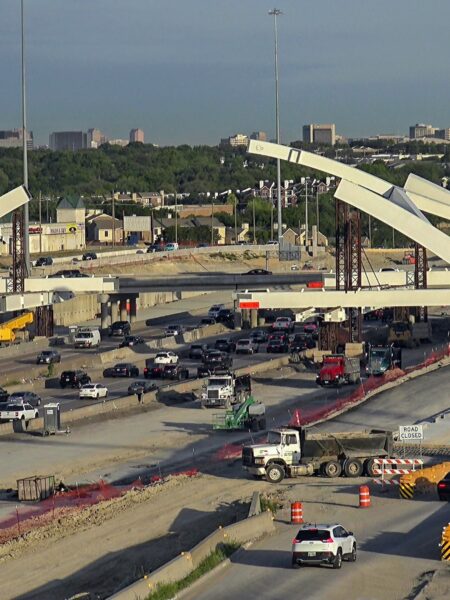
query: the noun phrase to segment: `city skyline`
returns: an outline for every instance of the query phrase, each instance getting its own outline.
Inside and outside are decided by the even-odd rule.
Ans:
[[[99,0],[95,4],[82,0],[60,3],[55,0],[41,0],[40,5],[25,0],[29,129],[33,130],[36,144],[47,144],[49,131],[84,130],[93,123],[112,138],[121,138],[129,122],[140,123],[148,142],[161,145],[180,144],[217,144],[220,137],[241,131],[265,130],[272,139],[274,135],[273,47],[268,2],[230,0],[226,6],[212,6],[204,0],[192,0],[187,7],[182,2]],[[379,1],[376,6],[365,6],[356,0],[342,0],[337,8],[332,0],[322,0],[299,7],[293,0],[284,0],[279,6],[285,14],[279,18],[280,109],[282,141],[301,139],[303,123],[337,122],[340,134],[358,138],[378,132],[405,133],[413,122],[437,122],[446,127],[450,120],[446,99],[450,93],[450,84],[441,69],[450,44],[445,29],[450,6],[442,0],[436,0],[431,7],[415,0]],[[17,0],[3,0],[0,27],[0,64],[4,92],[0,99],[1,129],[20,127],[20,8]]]

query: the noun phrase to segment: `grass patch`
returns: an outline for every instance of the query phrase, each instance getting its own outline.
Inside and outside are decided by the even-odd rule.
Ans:
[[[234,261],[236,261],[240,258],[234,253],[217,252],[215,253],[208,254],[210,258],[215,258],[223,260]]]
[[[274,516],[277,512],[283,505],[277,498],[269,496],[262,495],[260,498],[261,510],[263,512],[270,510]]]
[[[233,543],[223,544],[219,546],[208,556],[186,577],[176,582],[158,584],[154,592],[151,592],[146,598],[146,600],[169,600],[175,597],[177,593],[185,589],[201,577],[213,569],[225,560],[239,548],[241,544]]]

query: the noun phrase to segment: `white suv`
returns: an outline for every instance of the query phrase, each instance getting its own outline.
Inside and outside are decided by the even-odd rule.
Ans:
[[[313,525],[309,524],[301,527],[292,543],[292,565],[296,567],[306,564],[331,564],[334,569],[340,569],[342,565],[342,560],[346,559],[350,562],[355,562],[357,557],[356,550],[356,540],[352,532],[347,531],[341,524],[321,524]]]
[[[278,317],[273,324],[272,327],[273,330],[283,331],[287,331],[291,332],[294,331],[295,325],[294,321],[289,317]]]

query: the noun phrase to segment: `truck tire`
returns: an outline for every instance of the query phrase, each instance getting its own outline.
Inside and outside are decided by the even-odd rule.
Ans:
[[[282,481],[285,477],[285,472],[284,467],[280,465],[275,463],[271,463],[266,469],[266,478],[268,482],[273,483],[278,483]]]
[[[375,477],[374,469],[378,468],[379,466],[380,465],[376,465],[374,461],[376,459],[367,459],[364,463],[364,472],[367,476],[371,477]]]
[[[331,478],[338,477],[341,475],[342,471],[342,467],[339,461],[330,461],[326,463],[322,466],[322,468],[323,474],[327,477]]]
[[[347,459],[344,464],[344,472],[347,477],[360,477],[363,472],[363,466],[362,462],[358,459]]]

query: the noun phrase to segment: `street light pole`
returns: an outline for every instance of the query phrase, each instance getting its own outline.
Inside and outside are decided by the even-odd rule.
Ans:
[[[309,247],[308,246],[308,232],[309,228],[308,215],[308,180],[306,177],[305,182],[305,248]]]
[[[178,224],[177,205],[177,194],[176,189],[174,194],[175,198],[175,243],[178,243]]]
[[[276,132],[276,140],[277,144],[280,144],[280,131],[279,108],[279,87],[278,64],[278,40],[277,21],[277,17],[283,14],[281,10],[275,8],[269,11],[269,15],[274,17],[274,30],[275,52],[275,86]],[[279,158],[277,160],[277,210],[278,232],[278,241],[281,245],[282,237],[282,218],[281,195],[281,162]]]
[[[24,33],[24,0],[21,0],[21,72],[22,94],[22,126],[23,148],[23,184],[28,191],[28,171],[27,148],[27,130],[26,107],[26,92],[25,69],[25,56]],[[31,271],[29,237],[29,207],[27,202],[23,207],[24,227],[24,252],[25,270],[28,275]]]
[[[235,238],[235,246],[238,242],[237,223],[237,196],[235,196],[234,207],[234,220]]]

